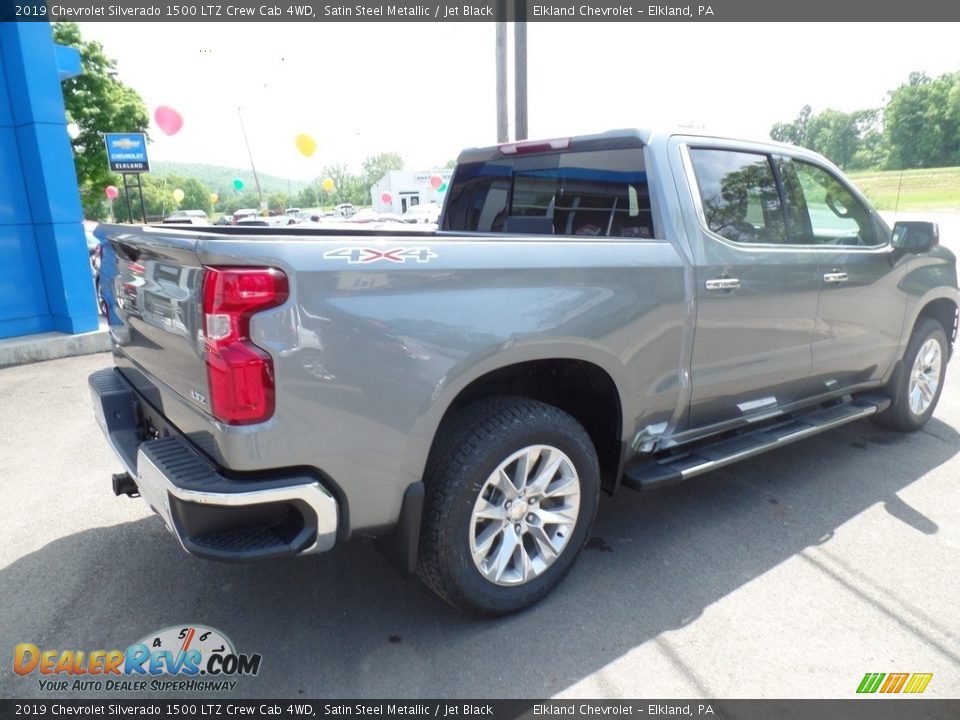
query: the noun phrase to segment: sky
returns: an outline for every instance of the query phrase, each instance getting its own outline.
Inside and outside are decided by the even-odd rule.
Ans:
[[[495,23],[263,23],[82,23],[83,38],[100,41],[117,64],[119,78],[139,91],[152,114],[160,104],[175,108],[185,119],[181,131],[168,137],[151,122],[151,159],[204,163],[249,169],[238,116],[242,113],[257,171],[297,180],[317,178],[326,164],[344,163],[357,173],[364,158],[382,152],[399,152],[410,169],[430,170],[454,159],[462,148],[496,143]],[[529,137],[560,137],[626,127],[692,126],[739,137],[767,137],[773,123],[793,120],[804,103],[817,112],[830,108],[847,111],[883,105],[888,92],[906,80],[912,70],[934,75],[960,70],[959,24],[747,23],[587,23],[541,22],[528,24]],[[315,138],[318,150],[308,159],[298,152],[293,141],[299,132]]]

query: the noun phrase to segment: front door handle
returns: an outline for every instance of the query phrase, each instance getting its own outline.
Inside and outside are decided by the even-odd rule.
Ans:
[[[825,273],[823,276],[824,281],[828,283],[840,283],[848,281],[848,274],[845,272],[831,272],[829,273]]]
[[[736,278],[718,278],[705,281],[705,288],[708,290],[731,290],[740,288],[740,280]]]

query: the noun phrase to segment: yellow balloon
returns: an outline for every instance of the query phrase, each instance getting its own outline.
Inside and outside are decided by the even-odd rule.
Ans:
[[[321,184],[322,189],[327,192],[330,192],[334,190],[335,186],[333,179],[328,177],[323,180]]]
[[[295,144],[300,153],[307,157],[312,156],[316,150],[317,145],[315,140],[309,135],[301,133],[296,136],[295,140]]]
[[[218,201],[219,197],[217,193],[211,193],[210,196],[210,200],[211,204],[216,204]]]
[[[182,202],[185,196],[184,191],[178,188],[173,191],[173,196],[176,202]]]

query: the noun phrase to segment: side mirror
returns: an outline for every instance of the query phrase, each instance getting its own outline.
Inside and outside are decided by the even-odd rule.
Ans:
[[[896,249],[909,253],[922,253],[928,251],[939,244],[939,231],[937,223],[922,221],[897,221],[894,226],[892,236],[892,246]]]

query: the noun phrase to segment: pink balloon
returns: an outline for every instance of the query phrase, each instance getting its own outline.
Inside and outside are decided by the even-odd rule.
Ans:
[[[430,184],[433,189],[437,189],[442,183],[442,177],[438,175],[434,175],[430,177]]]
[[[381,197],[382,202],[386,204],[388,204],[392,202],[392,197],[390,193],[388,192],[384,192]]]
[[[154,116],[156,123],[161,130],[168,135],[174,135],[182,128],[183,122],[182,116],[175,110],[167,106],[159,106],[156,110]]]
[[[111,185],[105,188],[105,193],[108,199],[114,200],[118,197],[119,193],[118,189],[115,186]]]

